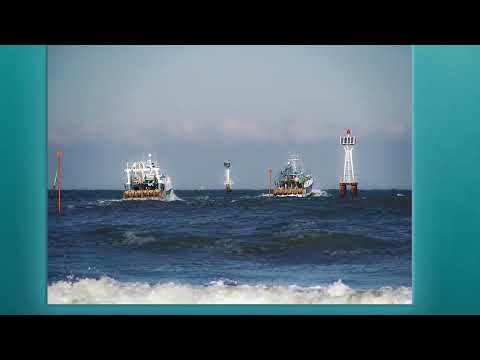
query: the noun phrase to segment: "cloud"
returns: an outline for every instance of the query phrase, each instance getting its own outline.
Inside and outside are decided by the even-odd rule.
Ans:
[[[331,139],[335,139],[343,134],[347,128],[351,128],[355,135],[363,137],[379,136],[389,138],[400,138],[411,135],[411,125],[400,122],[383,122],[371,127],[369,122],[361,119],[354,121],[326,121],[310,119],[299,119],[288,121],[259,120],[258,118],[224,118],[208,121],[182,120],[164,120],[156,122],[136,123],[119,122],[118,127],[94,122],[77,124],[66,127],[52,127],[49,131],[49,144],[77,144],[93,142],[105,142],[122,143],[132,145],[141,145],[146,143],[173,142],[199,144],[215,141],[222,141],[230,143],[285,143],[310,144]]]

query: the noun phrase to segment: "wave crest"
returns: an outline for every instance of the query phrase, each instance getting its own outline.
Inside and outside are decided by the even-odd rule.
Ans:
[[[311,192],[312,195],[310,196],[317,197],[331,197],[331,196],[327,191],[319,189],[313,189]]]
[[[341,280],[325,286],[304,287],[293,285],[232,285],[220,280],[204,286],[200,285],[178,284],[170,282],[151,285],[147,283],[131,282],[120,282],[108,277],[97,279],[86,278],[75,281],[61,281],[51,284],[48,288],[48,304],[55,304],[411,304],[412,294],[411,287],[401,287],[397,288],[387,287],[365,290],[355,290],[344,284]]]

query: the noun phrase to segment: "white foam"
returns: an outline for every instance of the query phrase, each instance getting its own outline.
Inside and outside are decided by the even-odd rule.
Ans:
[[[61,281],[51,284],[48,289],[48,304],[55,304],[411,304],[412,294],[411,288],[407,287],[393,288],[389,287],[367,290],[355,290],[344,284],[340,280],[325,286],[303,287],[294,285],[269,286],[265,285],[241,285],[231,286],[221,281],[213,282],[206,286],[168,283],[160,283],[153,285],[136,282],[119,282],[106,276],[97,280],[87,278],[76,281]]]
[[[103,200],[98,200],[92,204],[94,204],[100,206],[108,206],[112,204],[112,203],[119,202],[123,201],[123,199],[105,199]],[[93,203],[88,203],[91,204]]]
[[[174,190],[171,190],[169,194],[166,196],[166,200],[167,202],[178,201],[185,201],[179,197],[175,194]]]
[[[122,242],[123,244],[128,245],[141,245],[157,241],[154,237],[150,236],[145,237],[137,236],[134,232],[128,231],[124,233],[124,238]]]
[[[319,189],[313,189],[311,192],[312,196],[317,197],[329,197],[331,196],[327,191]]]
[[[194,199],[200,201],[205,201],[210,199],[210,196],[208,195],[204,195],[206,196],[199,196]]]

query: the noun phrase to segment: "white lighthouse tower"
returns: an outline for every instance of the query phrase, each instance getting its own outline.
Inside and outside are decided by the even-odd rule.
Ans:
[[[347,129],[346,136],[340,136],[340,143],[343,147],[345,152],[344,169],[343,176],[340,180],[339,189],[342,197],[346,195],[347,190],[347,186],[351,186],[352,195],[357,198],[358,190],[358,184],[357,180],[355,176],[353,164],[353,158],[352,154],[354,146],[356,143],[356,137],[351,135],[351,130]]]
[[[227,192],[231,192],[232,190],[232,183],[233,183],[230,177],[230,172],[231,162],[229,161],[225,161],[224,164],[225,173],[224,176],[224,183],[225,189]]]

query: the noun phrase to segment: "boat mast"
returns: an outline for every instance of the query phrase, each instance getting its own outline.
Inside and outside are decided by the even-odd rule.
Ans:
[[[57,177],[58,185],[58,212],[60,216],[61,214],[61,172],[61,168],[60,166],[61,162],[61,158],[63,154],[63,152],[61,151],[57,151],[56,155],[57,157],[57,167],[58,179]]]

